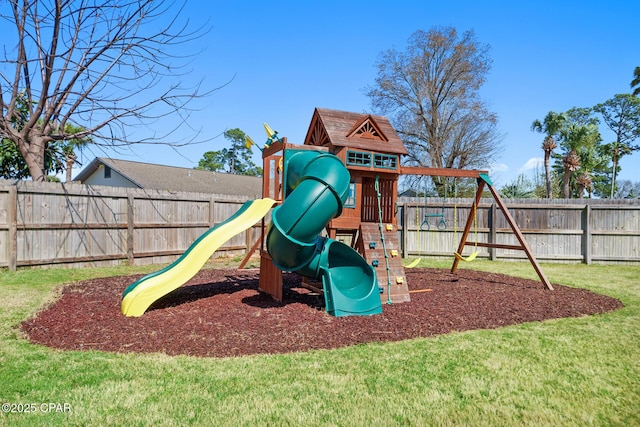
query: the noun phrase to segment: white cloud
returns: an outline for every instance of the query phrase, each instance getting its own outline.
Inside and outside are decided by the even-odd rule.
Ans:
[[[489,169],[491,173],[500,172],[505,172],[509,170],[509,168],[506,164],[502,163],[497,163],[490,165]]]
[[[527,160],[527,161],[524,165],[520,167],[519,172],[520,173],[521,173],[538,168],[543,166],[544,162],[544,159],[540,157],[534,157]]]

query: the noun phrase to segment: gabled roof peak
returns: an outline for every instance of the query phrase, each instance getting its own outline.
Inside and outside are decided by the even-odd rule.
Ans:
[[[350,112],[320,108],[316,108],[313,115],[304,143],[306,145],[310,145],[330,147],[345,147],[382,153],[399,154],[408,154],[407,150],[389,121],[386,117],[369,114]]]
[[[380,130],[373,117],[370,114],[365,116],[357,122],[352,131],[348,133],[347,137],[352,138],[360,138],[379,141],[388,142],[388,140],[384,134]]]

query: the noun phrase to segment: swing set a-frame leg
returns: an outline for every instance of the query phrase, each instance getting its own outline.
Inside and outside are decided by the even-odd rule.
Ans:
[[[503,213],[505,218],[520,244],[520,246],[512,245],[504,245],[492,243],[476,242],[476,246],[499,248],[506,249],[523,250],[541,281],[547,289],[552,290],[554,289],[542,270],[519,228],[498,193],[489,182],[487,182],[482,176],[476,179],[478,183],[472,212],[477,212],[477,207],[479,204],[485,185],[487,186],[494,198],[499,208]],[[473,215],[469,215],[459,244],[457,253],[461,253],[465,245],[474,220]],[[456,272],[460,260],[456,257],[451,268],[452,273]]]
[[[554,289],[542,270],[518,226],[496,190],[489,184],[488,188],[502,211],[507,221],[518,240],[521,246],[521,249],[524,251],[538,276],[547,289],[552,290]]]
[[[484,187],[485,183],[481,178],[477,178],[477,188],[474,203],[471,210],[472,214],[468,216],[456,254],[462,254],[464,248],[466,244],[467,240],[469,234],[475,218],[474,218],[477,213],[477,207],[480,201]],[[454,273],[457,269],[460,261],[461,256],[455,256],[453,265],[450,272]]]

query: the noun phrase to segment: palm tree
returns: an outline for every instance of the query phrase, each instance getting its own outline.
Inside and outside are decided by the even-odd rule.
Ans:
[[[592,183],[592,179],[588,171],[583,171],[576,179],[578,198],[581,199],[583,198],[585,189],[590,195]]]
[[[535,189],[533,183],[529,180],[528,180],[524,174],[520,174],[515,181],[511,183],[504,186],[500,191],[501,196],[505,198],[513,199],[532,198],[536,198]]]
[[[575,181],[577,188],[577,198],[583,198],[585,190],[590,198],[591,196],[594,179],[600,180],[603,174],[606,173],[608,162],[608,158],[603,152],[602,147],[596,146],[595,144],[583,148],[578,153],[580,160],[580,164],[581,168]]]
[[[60,138],[49,144],[51,148],[56,154],[57,170],[65,172],[65,182],[71,182],[71,174],[73,166],[76,162],[77,158],[75,151],[81,150],[93,141],[90,135],[82,136],[86,130],[84,127],[67,123],[64,127],[64,131],[60,132],[53,132]]]
[[[566,155],[561,159],[563,169],[562,186],[562,198],[571,198],[571,178],[574,173],[580,169],[582,162],[579,153],[589,150],[593,150],[600,139],[600,135],[597,125],[593,123],[585,124],[575,123],[571,123],[563,128],[561,132],[562,142],[562,146],[566,151]],[[582,183],[585,184],[586,180],[582,179]]]
[[[619,162],[621,157],[631,154],[633,150],[629,145],[620,144],[616,141],[611,143],[605,144],[602,147],[602,151],[607,154],[609,158],[612,162],[611,173],[611,179],[610,192],[608,196],[612,199],[614,198],[615,189],[617,184],[617,176],[620,169]]]
[[[60,165],[60,169],[64,170],[66,175],[65,180],[67,182],[71,182],[72,178],[72,169],[77,159],[76,150],[81,150],[89,144],[93,142],[91,136],[78,137],[74,135],[78,135],[87,130],[81,126],[76,126],[70,123],[66,123],[63,134],[68,135],[73,135],[70,139],[58,141],[56,145],[59,152],[64,158],[64,165]]]
[[[542,144],[542,148],[545,154],[544,159],[545,178],[546,190],[546,198],[551,198],[552,194],[552,190],[550,168],[550,158],[553,151],[557,146],[555,139],[549,134],[544,140]]]
[[[640,96],[640,66],[639,66],[634,69],[634,78],[631,83],[631,89],[635,88],[632,93],[632,95],[636,96]]]
[[[575,150],[571,149],[567,154],[562,160],[562,164],[564,169],[562,180],[562,198],[569,198],[571,195],[570,180],[572,173],[579,169],[581,164],[580,159]]]
[[[551,198],[552,194],[551,176],[550,169],[550,158],[553,151],[557,146],[554,136],[558,134],[564,125],[566,118],[562,113],[549,112],[541,122],[537,119],[532,123],[531,130],[547,134],[542,144],[542,148],[545,154],[544,161],[545,174],[546,192],[546,198]]]

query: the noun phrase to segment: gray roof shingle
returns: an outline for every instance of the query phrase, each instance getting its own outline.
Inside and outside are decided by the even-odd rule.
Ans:
[[[76,176],[75,180],[83,182],[103,164],[109,167],[131,181],[138,188],[171,191],[209,193],[245,196],[254,198],[261,197],[262,189],[262,178],[243,175],[239,175],[178,167],[99,157],[95,159]]]

